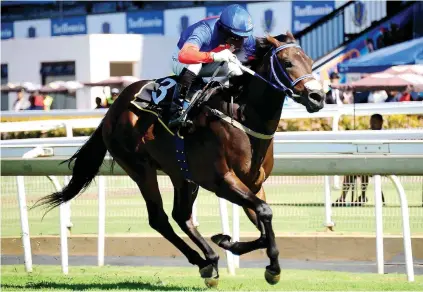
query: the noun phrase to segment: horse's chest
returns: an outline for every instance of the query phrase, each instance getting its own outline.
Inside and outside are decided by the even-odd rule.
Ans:
[[[252,153],[250,141],[246,135],[238,135],[234,134],[232,139],[228,141],[230,146],[228,150],[226,158],[230,167],[240,176],[242,175],[245,176],[251,172],[252,160],[253,153]]]
[[[245,132],[240,130],[225,122],[221,121],[211,125],[212,130],[214,133],[217,140],[218,150],[217,162],[215,165],[217,173],[224,174],[228,171],[232,171],[245,183],[253,182],[257,177],[261,165],[257,164],[257,155],[259,154],[253,146],[249,137]]]

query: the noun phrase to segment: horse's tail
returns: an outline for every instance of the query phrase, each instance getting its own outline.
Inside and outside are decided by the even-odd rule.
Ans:
[[[54,193],[42,198],[36,203],[34,207],[44,205],[48,205],[52,209],[63,203],[68,202],[88,187],[99,171],[100,167],[102,164],[107,151],[107,149],[102,137],[103,120],[98,127],[85,144],[70,158],[61,163],[67,163],[71,170],[71,162],[75,161],[72,173],[72,177],[68,185],[64,187],[62,191]]]

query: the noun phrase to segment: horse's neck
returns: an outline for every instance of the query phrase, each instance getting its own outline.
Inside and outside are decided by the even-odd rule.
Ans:
[[[245,103],[245,108],[244,113],[247,125],[258,132],[268,135],[271,135],[275,133],[281,116],[283,103],[283,94],[272,87],[263,81],[257,78],[249,78],[244,88],[243,99]]]
[[[247,127],[259,133],[269,135],[274,134],[278,126],[282,110],[283,101],[281,98],[282,94],[258,78],[248,77],[241,82],[242,86],[242,92],[238,102],[244,107],[242,113],[243,120],[238,121]],[[249,136],[252,154],[251,163],[251,172],[253,175],[258,173],[263,162],[269,147],[272,140],[259,139],[251,136]],[[225,106],[221,102],[221,108],[223,111]]]

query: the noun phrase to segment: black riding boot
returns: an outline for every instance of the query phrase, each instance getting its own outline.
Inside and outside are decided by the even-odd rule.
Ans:
[[[174,101],[171,107],[169,126],[172,127],[178,126],[182,122],[181,116],[190,104],[190,100],[188,96],[190,88],[197,75],[188,69],[184,68],[180,75],[180,79],[177,88],[176,96],[175,98],[181,101],[181,105],[177,105]]]

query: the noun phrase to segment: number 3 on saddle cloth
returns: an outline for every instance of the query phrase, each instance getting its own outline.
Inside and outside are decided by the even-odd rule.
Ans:
[[[167,125],[170,118],[170,111],[171,107],[176,105],[182,108],[183,100],[179,100],[177,87],[179,76],[170,76],[159,79],[153,80],[145,84],[134,97],[134,99],[131,103],[130,109],[138,116],[142,116],[144,117],[137,122],[137,128],[140,133],[145,133],[143,139],[150,140],[154,139],[154,135],[152,132],[153,124],[158,120],[165,129],[175,138],[176,152],[176,158],[185,177],[188,181],[191,177],[186,160],[183,137],[169,129]],[[199,82],[196,80],[192,85],[189,94],[191,96],[199,90],[205,85],[200,78]],[[150,113],[147,115],[142,113]]]
[[[183,107],[183,100],[179,99],[179,92],[177,91],[179,76],[169,76],[163,78],[157,79],[145,84],[135,96],[135,98],[132,102],[138,109],[149,112],[153,112],[158,117],[160,121],[167,125],[170,118],[170,110],[172,106]],[[200,79],[194,81],[188,94],[191,97],[206,84]]]

